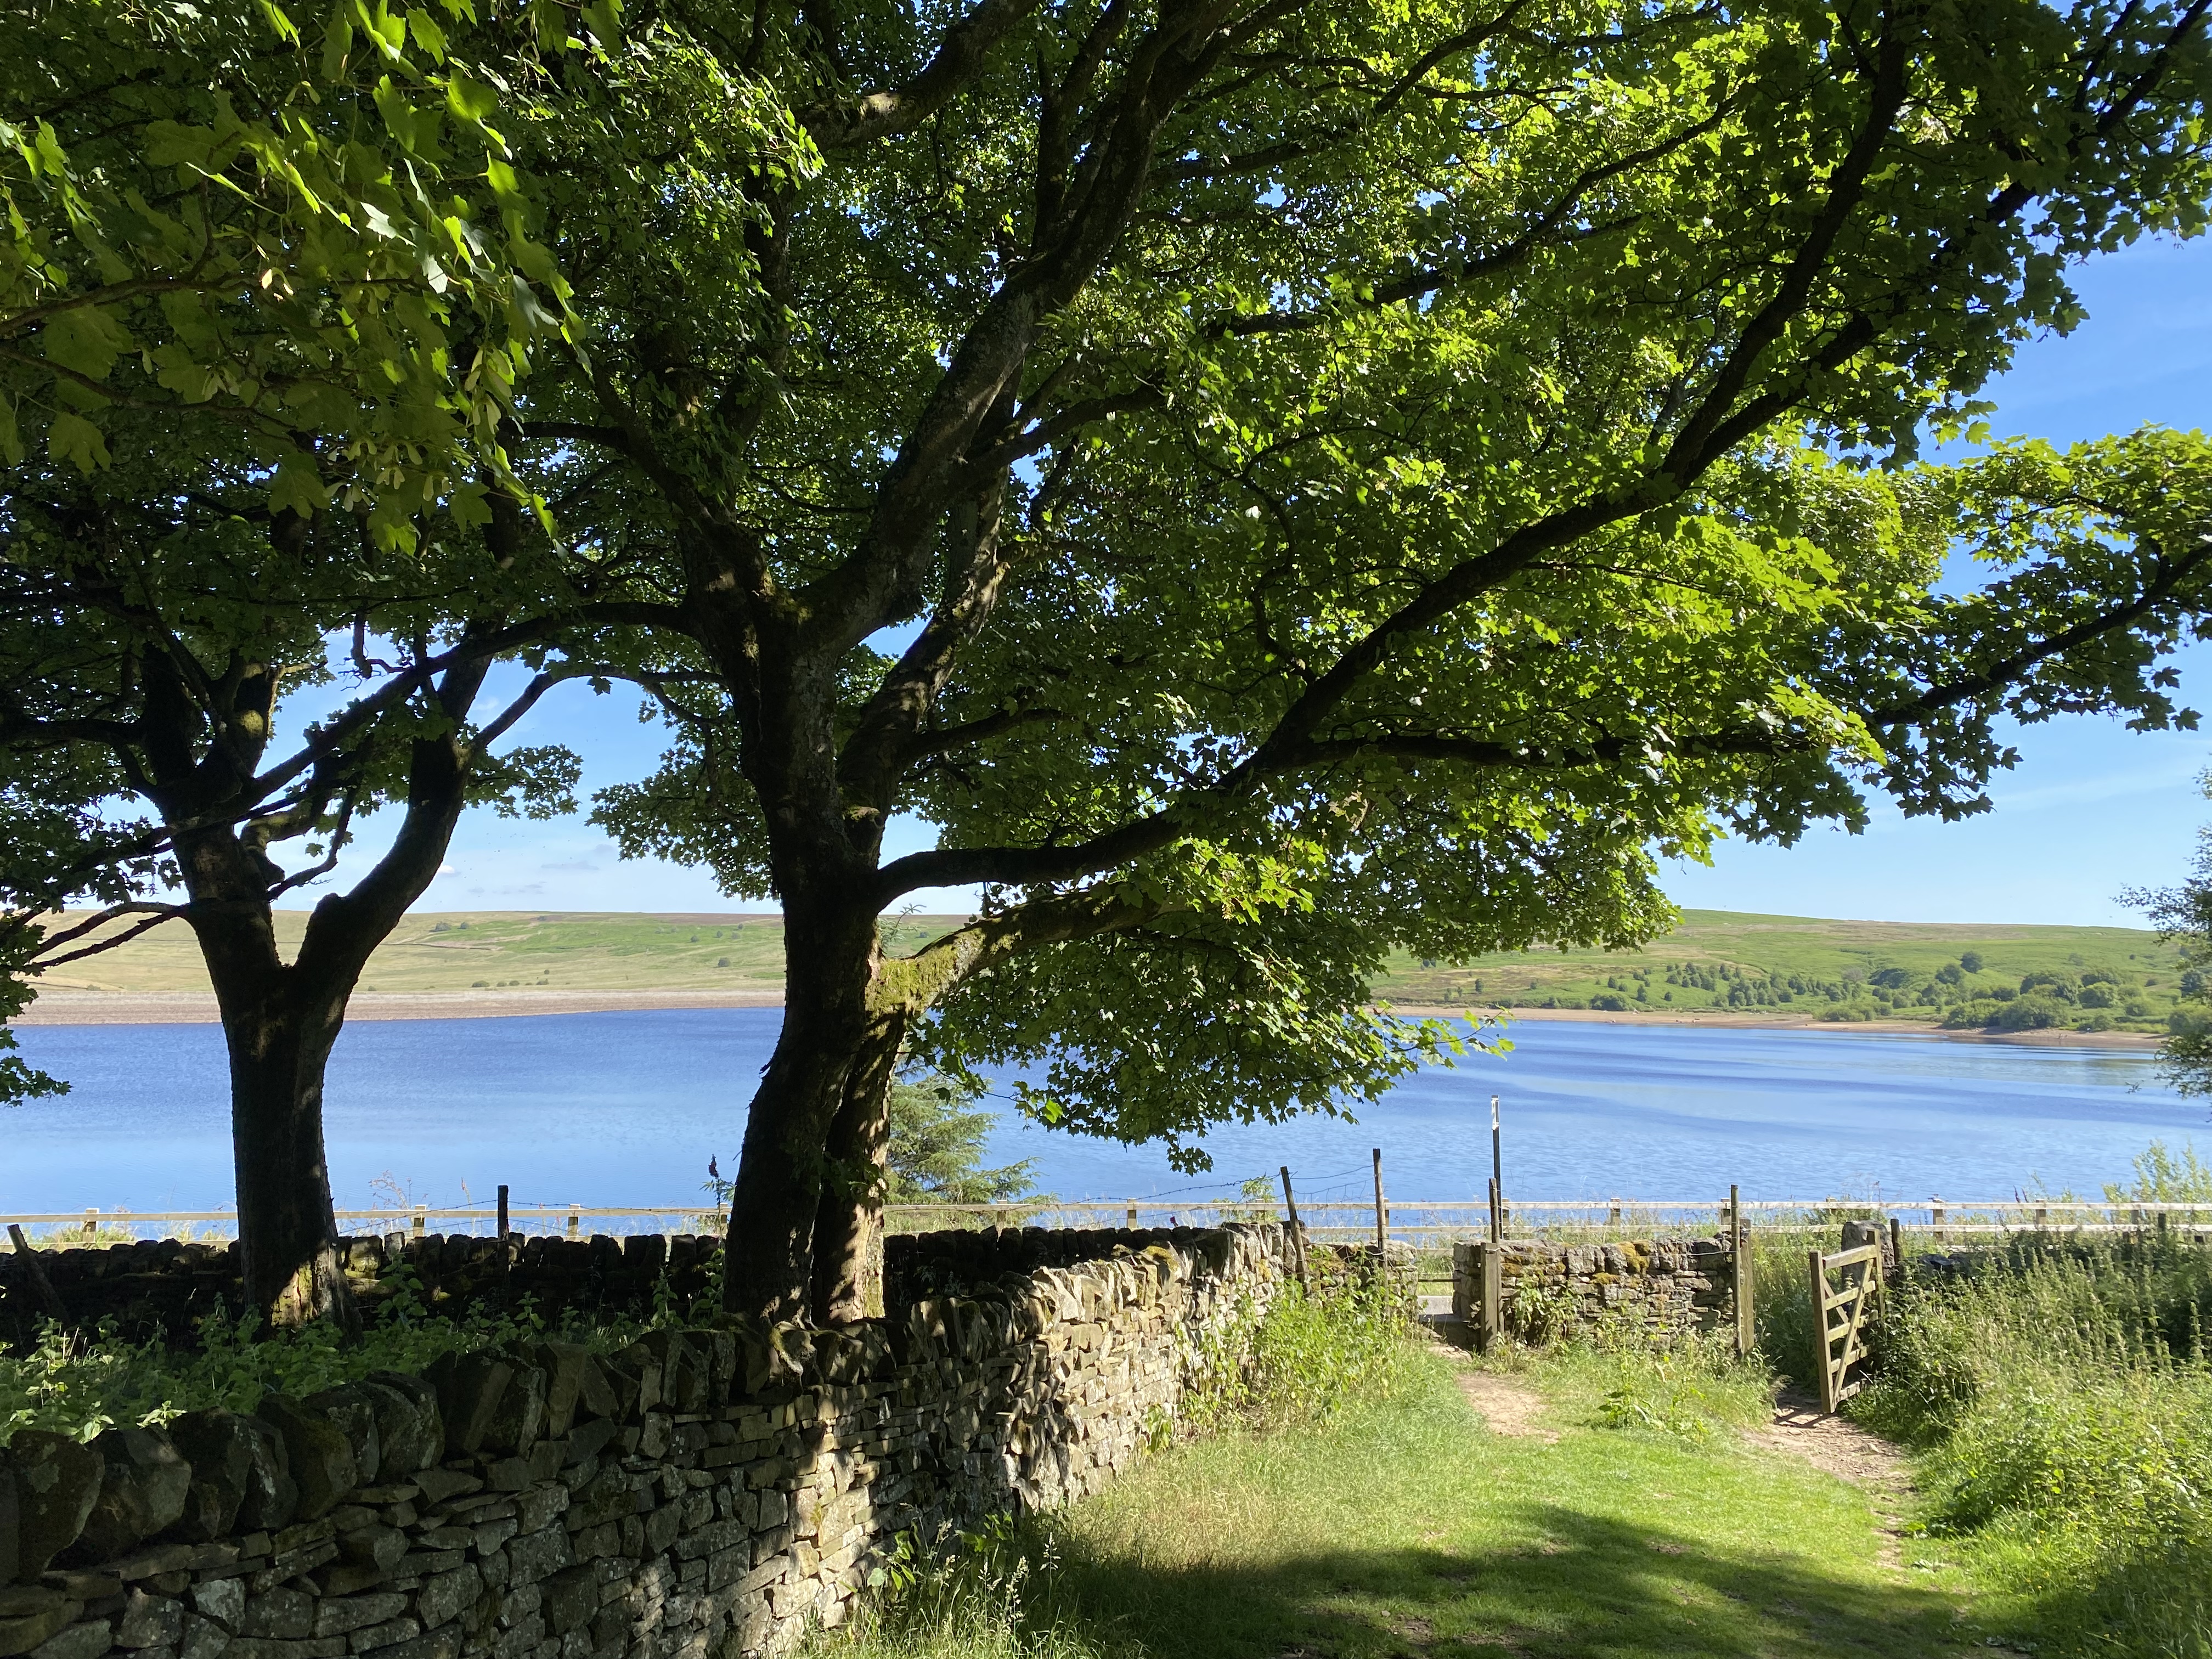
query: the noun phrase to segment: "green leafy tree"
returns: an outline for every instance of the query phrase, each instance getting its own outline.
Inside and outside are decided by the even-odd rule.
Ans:
[[[2129,889],[2120,895],[2121,902],[2147,912],[2162,942],[2179,942],[2183,971],[2179,976],[2178,1005],[2169,1018],[2169,1030],[2160,1046],[2166,1079],[2184,1095],[2212,1095],[2212,1006],[2203,966],[2212,960],[2212,826],[2201,830],[2189,874],[2179,885],[2160,889]],[[2212,771],[2199,779],[2202,792],[2212,798]]]
[[[483,533],[425,514],[412,552],[383,550],[345,517],[270,510],[252,459],[205,459],[184,476],[155,460],[169,434],[124,418],[111,429],[134,437],[133,455],[88,478],[64,461],[20,464],[0,490],[0,805],[27,831],[0,849],[0,894],[11,937],[36,937],[17,964],[33,974],[90,956],[173,920],[191,927],[214,986],[228,1048],[237,1197],[248,1297],[270,1320],[351,1319],[336,1259],[320,1111],[325,1066],[365,962],[436,875],[460,812],[473,801],[540,815],[570,808],[576,761],[562,749],[496,747],[564,670],[545,669],[493,699],[485,685],[501,654],[531,656],[529,606],[547,603],[548,557],[504,495]],[[272,908],[336,872],[343,859],[360,878],[317,901],[291,960],[278,953]],[[361,820],[386,806],[400,816],[389,845],[372,859],[344,858]],[[52,913],[89,896],[94,912],[61,920]]]
[[[887,1097],[888,1140],[884,1201],[894,1204],[1000,1204],[1024,1198],[1033,1194],[1032,1160],[995,1168],[982,1164],[986,1139],[995,1121],[991,1112],[972,1106],[974,1097],[942,1076],[926,1076],[912,1081],[895,1081]]]
[[[731,1213],[732,1307],[840,1319],[861,1305],[895,1066],[908,1045],[953,1078],[1025,1061],[1027,1110],[1079,1132],[1166,1139],[1191,1164],[1207,1126],[1363,1099],[1456,1042],[1448,1027],[1370,1008],[1368,983],[1392,947],[1443,961],[1545,938],[1627,945],[1668,923],[1654,856],[1862,817],[1869,789],[1947,817],[1983,809],[2001,720],[2109,708],[2147,726],[2181,720],[2154,663],[2202,608],[2207,462],[2198,441],[2153,433],[2066,455],[2021,446],[1956,474],[1881,473],[1925,429],[1972,430],[1974,392],[2026,332],[2075,319],[2068,263],[2205,215],[2206,0],[2114,8],[2006,0],[1969,15],[1914,0],[1378,9],[1340,0],[890,5],[657,0],[625,14],[536,6],[425,40],[380,12],[375,46],[476,59],[501,96],[482,177],[506,228],[477,294],[530,295],[410,360],[483,471],[545,501],[563,545],[642,587],[649,644],[594,639],[568,660],[647,684],[678,731],[662,774],[601,804],[624,846],[705,861],[732,891],[779,898],[790,939],[784,1032],[752,1103]],[[356,72],[342,9],[310,80],[335,133],[419,134],[420,102],[391,125],[399,70]],[[921,888],[980,885],[983,914],[908,958],[884,953],[878,915]],[[381,536],[474,499],[401,439]],[[470,403],[479,338],[530,351],[530,373]],[[1935,590],[1943,550],[1963,538],[1989,557],[1991,579],[1965,596]],[[884,829],[902,811],[940,826],[935,848],[886,859]],[[380,409],[340,326],[345,410]],[[228,300],[258,319],[279,284],[256,276]],[[246,375],[222,396],[265,417],[261,380]]]
[[[1627,945],[1668,924],[1655,855],[1702,855],[1720,833],[1790,840],[1819,818],[1858,824],[1869,788],[1947,817],[1984,809],[2002,721],[2104,708],[2152,727],[2182,720],[2154,664],[2203,608],[2207,459],[2201,441],[2154,432],[2063,455],[2024,445],[1955,473],[1896,472],[1922,430],[1972,431],[1975,390],[2028,331],[2075,321],[2069,262],[2205,216],[2205,6],[1824,4],[1454,7],[981,0],[971,7],[670,5],[635,9],[605,69],[545,87],[509,133],[592,349],[518,387],[518,456],[601,469],[575,531],[626,547],[678,615],[638,667],[678,730],[665,770],[600,805],[626,848],[703,861],[732,892],[777,897],[790,939],[784,1032],[752,1102],[732,1212],[731,1306],[837,1319],[857,1308],[892,1067],[906,1042],[951,1076],[1025,1062],[1024,1109],[1077,1132],[1165,1139],[1189,1164],[1207,1125],[1356,1102],[1453,1042],[1447,1028],[1369,1007],[1369,981],[1391,947],[1443,961],[1547,938]],[[908,958],[881,950],[878,915],[921,888],[981,887],[981,915]],[[1934,586],[1946,547],[1962,538],[1986,556],[1988,580],[1962,596]],[[934,848],[886,858],[884,828],[902,811],[939,826]]]
[[[19,1008],[39,973],[175,918],[192,927],[216,990],[229,1048],[240,1221],[249,1297],[270,1319],[351,1318],[330,1247],[334,1231],[319,1123],[323,1068],[362,963],[433,877],[465,805],[546,811],[565,806],[574,761],[560,749],[494,750],[548,685],[584,667],[548,668],[532,642],[580,619],[609,586],[599,553],[550,537],[555,510],[514,478],[501,441],[532,349],[574,350],[580,337],[499,129],[507,91],[617,34],[614,3],[484,10],[456,0],[402,11],[345,0],[308,35],[275,3],[55,0],[0,15],[0,895],[8,909],[7,1013]],[[349,890],[321,899],[294,961],[276,952],[270,907],[332,873],[360,819],[386,805],[401,814],[396,837]],[[496,701],[484,689],[498,659],[520,653],[544,672]],[[97,914],[62,927],[42,915],[88,898]],[[39,1083],[11,1063],[0,1091]]]
[[[572,48],[575,14],[559,5],[534,6],[514,27],[478,27],[467,0],[398,10],[344,0],[309,34],[274,0],[40,0],[0,15],[0,461],[38,453],[93,473],[115,455],[114,417],[127,411],[191,412],[254,457],[270,505],[312,514],[337,494],[381,545],[410,545],[416,514],[449,501],[473,518],[483,512],[482,464],[502,470],[497,429],[532,344],[574,331],[544,249],[529,236],[528,206],[495,122],[507,77],[535,58],[542,30],[555,57]]]
[[[2107,1202],[2212,1202],[2212,1167],[2203,1163],[2194,1151],[2192,1143],[2185,1143],[2178,1158],[2162,1140],[2155,1139],[2131,1162],[2135,1177],[2131,1183],[2106,1183],[2104,1189]]]

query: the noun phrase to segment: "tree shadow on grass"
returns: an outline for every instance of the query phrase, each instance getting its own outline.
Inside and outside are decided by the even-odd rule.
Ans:
[[[1346,1547],[1261,1565],[1183,1568],[1089,1552],[1070,1540],[1060,1577],[1079,1623],[1099,1633],[1109,1649],[1131,1638],[1154,1659],[1480,1659],[1480,1656],[1714,1656],[1716,1659],[1806,1659],[1834,1654],[1931,1659],[1966,1640],[1953,1622],[1954,1601],[1933,1590],[1828,1571],[1805,1559],[1719,1552],[1694,1538],[1549,1505],[1518,1505],[1505,1514],[1532,1541],[1492,1551]]]

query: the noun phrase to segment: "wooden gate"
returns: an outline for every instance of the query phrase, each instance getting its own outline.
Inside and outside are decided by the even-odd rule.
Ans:
[[[1877,1242],[1825,1254],[1816,1249],[1808,1251],[1808,1264],[1816,1325],[1816,1358],[1823,1412],[1832,1413],[1866,1382],[1864,1332],[1869,1313],[1882,1288],[1882,1246]],[[1840,1281],[1832,1285],[1832,1274]]]

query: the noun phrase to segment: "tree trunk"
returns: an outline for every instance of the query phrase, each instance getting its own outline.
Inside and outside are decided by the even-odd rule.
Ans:
[[[258,1006],[225,1021],[230,1064],[236,1193],[246,1300],[274,1328],[294,1328],[327,1320],[349,1335],[359,1333],[359,1316],[337,1253],[337,1236],[325,1149],[322,1115],[325,1070],[339,1022],[327,999],[302,997],[295,985],[280,985]]]
[[[229,1056],[238,1215],[246,1306],[276,1329],[327,1320],[349,1336],[359,1333],[360,1318],[341,1267],[322,1124],[325,1068],[351,994],[368,958],[432,879],[459,816],[471,754],[451,734],[410,742],[406,813],[392,847],[350,893],[325,896],[311,914],[295,961],[286,964],[277,949],[271,903],[283,879],[261,843],[222,823],[178,834],[178,862],[191,902],[185,910],[216,994]],[[456,726],[465,716],[487,667],[477,660],[447,671],[436,695]],[[183,788],[159,804],[171,823],[208,811]]]
[[[884,1314],[882,1256],[883,1218],[889,1139],[888,1102],[907,1025],[902,1014],[878,1015],[847,1074],[843,1099],[827,1135],[828,1168],[817,1218],[814,1244],[812,1314],[818,1325],[845,1323]]]
[[[726,1241],[725,1308],[774,1321],[802,1320],[812,1311],[817,1224],[830,1170],[829,1134],[845,1103],[848,1080],[868,1057],[872,1022],[867,1002],[877,957],[876,917],[872,908],[842,892],[831,902],[811,902],[807,896],[786,893],[787,1001],[779,1041],[750,1105]]]

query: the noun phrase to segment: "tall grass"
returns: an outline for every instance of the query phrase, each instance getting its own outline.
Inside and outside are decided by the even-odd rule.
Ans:
[[[2030,1598],[2049,1644],[2081,1651],[2212,1656],[2212,1374],[2203,1334],[2212,1311],[2212,1256],[2188,1243],[2149,1237],[2090,1243],[2018,1237],[1965,1276],[1912,1276],[1893,1297],[1876,1332],[1881,1370],[1852,1412],[1870,1425],[1919,1449],[1932,1528],[1974,1537],[1993,1577]]]
[[[1080,1605],[1060,1554],[1066,1519],[1044,1516],[992,1522],[973,1534],[926,1541],[903,1537],[871,1595],[845,1627],[816,1633],[802,1659],[1141,1659],[1141,1649]],[[1401,1302],[1385,1279],[1353,1273],[1318,1275],[1310,1290],[1285,1284],[1264,1311],[1253,1310],[1223,1333],[1215,1352],[1199,1355],[1200,1381],[1186,1395],[1180,1425],[1157,1424],[1153,1446],[1164,1449],[1180,1431],[1254,1437],[1317,1427],[1344,1409],[1391,1397],[1420,1364]]]
[[[1233,1427],[1267,1431],[1320,1420],[1349,1401],[1382,1397],[1395,1387],[1408,1352],[1408,1331],[1402,1305],[1382,1278],[1352,1273],[1316,1277],[1310,1287],[1285,1282],[1264,1313],[1252,1312],[1231,1323],[1217,1337],[1214,1351],[1201,1357],[1201,1381],[1186,1395],[1182,1414],[1186,1429],[1203,1432]]]
[[[1023,1524],[1002,1516],[967,1534],[923,1549],[909,1536],[901,1538],[891,1562],[876,1575],[878,1594],[864,1601],[847,1628],[817,1634],[806,1648],[808,1656],[837,1655],[838,1659],[1139,1659],[1133,1645],[1115,1644],[1072,1612],[1061,1569],[1057,1528],[1049,1518]]]

